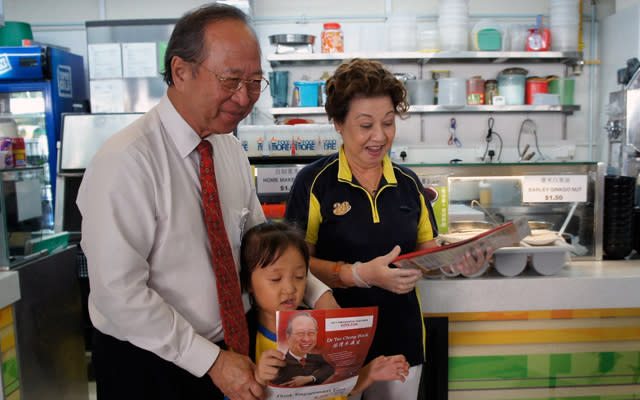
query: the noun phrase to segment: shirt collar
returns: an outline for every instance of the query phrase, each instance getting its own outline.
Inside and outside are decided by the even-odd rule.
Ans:
[[[347,160],[346,155],[344,151],[344,145],[341,145],[339,152],[339,160],[338,179],[353,182],[353,176]],[[385,154],[382,161],[383,165],[383,175],[385,179],[388,184],[397,184],[397,180],[395,176],[394,169],[388,154]]]
[[[159,117],[168,135],[173,141],[181,157],[185,158],[194,151],[202,139],[178,112],[165,92],[158,105],[158,109]]]

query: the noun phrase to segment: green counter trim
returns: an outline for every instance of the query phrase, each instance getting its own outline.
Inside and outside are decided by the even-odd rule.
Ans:
[[[602,395],[578,396],[560,397],[556,396],[550,397],[524,398],[516,398],[510,399],[506,398],[502,400],[635,400],[640,399],[640,394],[636,395]]]
[[[449,377],[450,381],[463,380],[500,379],[546,378],[555,376],[572,377],[599,376],[604,375],[636,375],[640,383],[640,351],[629,351],[625,352],[596,352],[553,354],[542,354],[487,356],[449,357]]]
[[[11,385],[19,383],[18,378],[18,368],[17,359],[15,356],[11,358],[2,361],[2,375],[6,393],[10,393],[6,389]]]
[[[638,376],[603,376],[601,377],[590,377],[574,378],[556,377],[532,379],[511,379],[493,380],[471,381],[458,381],[449,383],[449,390],[468,390],[491,389],[522,389],[545,388],[563,388],[593,386],[597,386],[630,385],[638,383]]]

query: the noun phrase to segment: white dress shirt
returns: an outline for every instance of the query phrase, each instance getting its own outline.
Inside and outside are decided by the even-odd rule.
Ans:
[[[197,376],[204,375],[216,359],[221,349],[213,343],[224,339],[210,247],[203,212],[199,175],[200,156],[196,149],[201,139],[180,115],[165,94],[157,106],[133,123],[107,140],[92,160],[86,171],[78,193],[77,203],[83,217],[81,246],[87,257],[90,283],[89,312],[94,326],[102,332],[152,352]],[[249,163],[239,142],[232,134],[215,134],[205,138],[212,143],[215,170],[224,222],[236,265],[239,270],[239,250],[243,232],[266,219],[257,197]],[[328,288],[310,274],[306,298],[307,304],[313,304]],[[245,295],[245,310],[249,306]]]

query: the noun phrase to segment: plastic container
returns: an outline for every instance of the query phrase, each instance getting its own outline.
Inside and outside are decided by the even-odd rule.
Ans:
[[[462,108],[466,103],[466,83],[464,78],[441,78],[438,82],[438,104],[444,106]]]
[[[525,104],[525,85],[527,70],[520,68],[509,68],[500,72],[497,79],[498,85],[498,95],[505,97],[505,105],[521,105]]]
[[[320,82],[316,81],[295,81],[294,84],[293,100],[292,102],[293,106],[298,107],[317,107],[319,103],[318,104]]]
[[[577,51],[579,43],[579,24],[573,24],[571,25],[552,25],[550,29],[552,37],[551,46],[552,51]]]
[[[466,103],[469,105],[480,105],[484,104],[485,98],[485,81],[480,77],[474,77],[466,80]]]
[[[526,41],[529,33],[527,25],[521,24],[509,24],[510,51],[526,51]]]
[[[416,51],[417,47],[417,24],[415,15],[393,15],[387,18],[386,26],[386,47],[388,51]]]
[[[434,95],[435,81],[431,80],[407,80],[406,85],[409,97],[409,101],[411,105],[434,105]]]
[[[575,79],[555,79],[549,82],[548,92],[552,94],[559,94],[559,101],[561,105],[574,105],[574,95]]]
[[[428,52],[439,51],[440,47],[440,41],[439,30],[437,24],[433,23],[431,24],[427,24],[418,29],[418,41],[417,46],[419,51]]]
[[[273,100],[273,107],[287,107],[288,103],[289,71],[269,71],[270,88],[270,92]]]
[[[323,26],[323,30],[321,34],[321,53],[340,53],[344,52],[344,39],[340,24],[336,23],[325,23]]]
[[[33,36],[30,24],[24,22],[10,21],[5,21],[4,26],[0,28],[0,46],[23,46],[23,40],[32,40]]]
[[[467,23],[457,23],[453,24],[439,24],[439,32],[440,36],[441,50],[446,51],[467,51],[468,49],[469,36]]]
[[[531,77],[526,79],[526,104],[534,104],[534,98],[535,94],[542,93],[548,93],[548,82],[546,79],[534,77]]]
[[[237,136],[248,157],[258,157],[268,155],[267,148],[265,145],[265,127],[257,125],[239,125],[237,129]]]

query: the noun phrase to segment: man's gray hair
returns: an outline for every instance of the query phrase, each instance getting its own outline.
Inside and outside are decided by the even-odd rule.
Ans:
[[[318,324],[315,318],[313,318],[311,314],[307,312],[300,312],[295,314],[289,319],[286,330],[287,335],[291,335],[292,329],[292,324],[294,320],[295,319],[299,317],[307,317],[311,319],[313,321],[316,331],[318,331]]]

